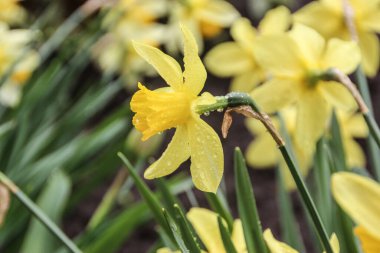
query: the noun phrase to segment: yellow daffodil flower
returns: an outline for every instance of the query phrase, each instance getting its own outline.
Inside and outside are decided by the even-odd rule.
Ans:
[[[270,35],[259,38],[256,42],[255,56],[260,65],[271,73],[272,78],[256,89],[252,93],[253,98],[265,112],[272,113],[292,104],[297,108],[295,139],[298,145],[304,148],[306,153],[313,153],[316,141],[320,138],[324,131],[332,112],[333,107],[343,108],[348,110],[357,107],[351,95],[342,84],[332,81],[322,81],[317,77],[330,68],[335,67],[347,74],[355,70],[360,61],[360,52],[356,43],[351,41],[344,41],[337,39],[331,39],[326,43],[322,36],[310,28],[296,23],[287,35]]]
[[[362,56],[362,64],[367,75],[372,77],[376,74],[379,66],[379,56],[380,52],[378,39],[375,33],[380,33],[380,0],[369,0],[365,1],[359,0],[349,0],[345,1],[339,0],[321,0],[319,1],[314,1],[302,8],[294,14],[295,21],[310,26],[318,31],[327,38],[331,38],[336,37],[348,40],[350,40],[351,36],[347,25],[344,8],[350,13],[354,26],[357,31],[357,35]]]
[[[355,222],[359,226],[354,230],[360,239],[362,247],[365,253],[375,253],[380,252],[380,200],[380,184],[371,179],[348,172],[339,172],[332,175],[332,192],[335,199],[340,206]]]
[[[240,15],[236,9],[228,1],[222,0],[184,0],[182,1],[174,1],[170,7],[171,10],[169,19],[171,28],[171,33],[170,40],[167,41],[168,49],[174,52],[178,51],[178,47],[181,37],[177,25],[179,22],[185,24],[191,31],[194,35],[199,46],[200,53],[203,51],[203,38],[210,38],[219,34],[223,28],[229,28],[232,24]]]
[[[294,249],[285,243],[279,241],[275,239],[270,229],[266,229],[263,234],[264,235],[264,239],[271,253],[298,253],[298,251]],[[338,253],[340,252],[340,248],[338,239],[336,235],[334,234],[333,233],[330,239],[330,243],[332,247],[334,253]]]
[[[17,29],[11,30],[5,23],[0,23],[0,76],[6,74],[14,63],[21,57],[26,46],[34,37],[34,32],[27,30]],[[28,79],[38,64],[39,58],[37,53],[31,50],[16,66],[9,78],[0,88],[0,103],[6,106],[15,106],[18,104],[21,97],[22,86]]]
[[[255,169],[267,169],[279,165],[284,178],[286,188],[290,191],[295,190],[296,186],[292,176],[280,152],[278,152],[278,148],[272,137],[261,123],[254,119],[246,119],[246,125],[248,129],[256,138],[247,146],[246,155],[247,163]],[[306,154],[302,148],[294,142],[295,130],[296,110],[292,106],[291,108],[287,108],[281,111],[281,115],[284,121],[285,126],[291,138],[293,143],[292,147],[301,172],[304,177],[308,174],[312,158],[312,154]],[[272,121],[276,128],[280,130],[280,123],[277,117],[273,117]]]
[[[266,75],[262,68],[257,63],[254,55],[255,47],[255,42],[257,37],[270,34],[283,33],[289,28],[291,17],[289,10],[285,7],[281,6],[267,12],[267,13],[256,30],[252,25],[249,20],[245,18],[241,18],[235,21],[231,29],[231,35],[235,42],[226,42],[218,45],[209,51],[205,58],[206,67],[215,75],[221,77],[233,77],[230,90],[234,91],[249,92],[255,87],[266,79]]]
[[[0,22],[4,22],[10,24],[18,24],[25,20],[26,16],[26,12],[19,4],[20,0],[0,0]]]
[[[202,241],[206,248],[208,253],[226,253],[219,229],[217,218],[217,214],[207,209],[201,208],[193,208],[188,212],[187,217]],[[234,221],[232,234],[231,239],[238,253],[247,253],[246,245],[244,237],[242,224],[240,218]],[[164,248],[157,251],[157,253],[176,253],[181,251],[172,251],[168,248]]]
[[[140,57],[136,53],[131,42],[133,40],[154,46],[158,46],[165,40],[165,26],[156,22],[157,19],[165,15],[167,10],[166,1],[162,0],[121,0],[111,8],[102,25],[107,28],[109,32],[100,39],[93,49],[94,56],[102,70],[107,73],[121,73],[125,81],[127,88],[132,89],[136,89],[136,83],[143,75],[154,75],[154,71],[150,66],[145,64],[144,60]]]
[[[184,61],[185,69],[183,73],[178,63],[170,56],[153,47],[138,43],[134,43],[137,52],[149,63],[153,66],[170,87],[159,89],[152,91],[139,83],[139,89],[131,99],[131,110],[136,113],[133,119],[133,124],[143,135],[142,139],[144,140],[167,129],[176,128],[173,138],[163,155],[145,171],[144,178],[151,179],[161,177],[172,173],[186,160],[191,156],[191,172],[194,184],[199,190],[210,192],[216,192],[223,173],[224,162],[222,145],[218,136],[212,128],[205,123],[195,111],[195,105],[200,104],[215,103],[215,98],[207,93],[198,97],[204,85],[207,75],[204,67],[199,57],[196,41],[189,30],[183,25],[182,29],[184,40]]]

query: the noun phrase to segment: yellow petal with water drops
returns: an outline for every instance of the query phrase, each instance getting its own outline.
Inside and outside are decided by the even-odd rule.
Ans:
[[[246,244],[243,230],[242,223],[240,219],[238,219],[234,221],[233,226],[232,237],[232,241],[234,245],[236,250],[238,253],[242,253],[247,252]]]
[[[316,143],[322,135],[325,130],[328,121],[331,115],[331,108],[321,94],[314,89],[305,91],[301,96],[300,94],[300,99],[297,105],[297,111],[296,126],[295,139],[298,145],[305,150],[306,154],[310,154],[314,152]]]
[[[345,124],[343,130],[344,128],[344,134],[345,134],[352,137],[359,138],[366,138],[368,135],[368,128],[366,123],[362,115],[360,114],[355,114],[346,120],[344,124]]]
[[[359,238],[362,249],[364,253],[376,253],[380,252],[380,238],[376,237],[369,233],[368,232],[364,227],[360,226],[357,226],[354,231],[357,237]]]
[[[362,17],[361,16],[360,23],[361,24],[359,24],[362,30],[370,32],[370,31],[379,32],[380,32],[380,10],[379,8],[375,8],[375,9]]]
[[[265,241],[271,253],[298,253],[298,251],[297,251],[288,245],[275,239],[270,229],[266,229],[263,234],[264,238]]]
[[[254,68],[255,65],[253,55],[249,55],[238,43],[234,42],[226,42],[218,45],[209,51],[204,59],[207,68],[214,74],[221,77],[227,77],[237,75],[249,71]]]
[[[256,40],[255,44],[255,57],[258,63],[265,69],[277,76],[294,78],[298,78],[302,75],[304,70],[303,63],[299,57],[299,53],[296,42],[287,35],[283,34],[273,35],[261,36]]]
[[[362,62],[364,70],[367,76],[371,77],[375,76],[379,67],[379,57],[380,53],[379,46],[379,42],[377,36],[374,34],[366,32],[360,32],[360,30],[358,34],[359,36],[359,46],[361,51],[362,57]]]
[[[170,56],[164,53],[157,48],[144,44],[136,42],[132,42],[137,53],[142,57],[150,64],[154,67],[161,77],[174,89],[179,89],[183,82],[183,80],[181,68],[177,62]]]
[[[325,47],[325,39],[318,33],[313,29],[304,25],[296,23],[293,27],[289,34],[292,39],[297,43],[298,48],[300,52],[300,57],[302,58],[305,65],[307,69],[315,69],[319,67],[319,61]]]
[[[189,212],[187,213],[187,217],[197,233],[204,244],[209,253],[225,253],[223,242],[221,238],[220,232],[218,227],[217,214],[207,209],[194,207],[196,208],[191,208]]]
[[[284,6],[280,6],[278,7],[268,11],[260,22],[258,26],[258,29],[261,34],[265,35],[278,33],[285,32],[289,27],[291,23],[291,14],[289,10],[289,9]]]
[[[206,2],[203,8],[198,8],[200,9],[196,10],[196,15],[200,20],[205,21],[218,25],[222,27],[227,27],[231,25],[240,15],[238,11],[234,8],[234,6],[226,1],[214,0],[210,0]]]
[[[350,138],[345,138],[343,140],[345,152],[346,152],[347,162],[350,168],[364,168],[366,164],[366,160],[365,155],[361,147],[357,142]]]
[[[252,26],[250,21],[246,18],[238,18],[233,24],[231,28],[231,34],[232,38],[249,52],[253,52],[254,48],[253,42],[255,42],[257,36],[257,32],[256,29]]]
[[[178,126],[174,135],[166,150],[164,152],[160,158],[151,165],[148,168],[144,173],[144,177],[147,179],[152,179],[161,177],[170,174],[176,170],[181,164],[189,158],[190,154],[190,150],[188,137],[187,130],[185,126]]]
[[[352,41],[345,41],[338,39],[333,38],[328,41],[327,47],[322,59],[322,68],[327,69],[332,67],[337,68],[347,74],[352,73],[357,67],[361,61],[361,57],[360,50],[356,42]]]
[[[380,186],[378,183],[371,179],[351,173],[345,172],[334,173],[332,177],[332,192],[335,199],[343,210],[359,225],[365,228],[369,233],[378,238],[380,238],[380,195]]]
[[[275,142],[269,133],[265,132],[255,137],[255,139],[248,145],[246,152],[246,158],[249,165],[255,168],[261,169],[264,168],[269,168],[275,166],[279,163],[280,158],[277,147]],[[256,123],[260,124],[259,122]]]
[[[327,101],[334,106],[341,109],[348,110],[353,110],[357,108],[357,105],[353,97],[346,87],[339,83],[332,81],[327,82],[323,81],[324,82],[319,82],[317,87],[321,92],[326,100]]]
[[[185,85],[194,95],[198,95],[203,88],[207,75],[205,68],[198,54],[198,49],[196,41],[194,37],[186,26],[181,26],[183,36],[184,46],[184,61],[185,69],[183,75]]]
[[[262,85],[252,91],[251,95],[254,100],[263,111],[267,113],[272,113],[277,111],[293,103],[298,98],[299,92],[298,88],[300,84],[298,84],[296,80],[277,79],[275,78],[266,82]]]
[[[331,9],[317,1],[313,1],[302,8],[293,14],[293,18],[294,22],[304,24],[315,29],[324,36],[328,38],[334,36],[339,29],[341,29],[342,23],[342,18],[340,14]]]
[[[193,115],[194,120],[189,121],[187,124],[189,139],[191,154],[191,173],[194,184],[198,189],[207,192],[216,192],[220,183],[223,174],[224,166],[223,148],[219,137],[213,129],[197,115]]]
[[[265,75],[264,71],[259,68],[257,68],[249,71],[236,76],[231,82],[230,91],[237,91],[250,93],[255,88],[266,79],[266,75]]]

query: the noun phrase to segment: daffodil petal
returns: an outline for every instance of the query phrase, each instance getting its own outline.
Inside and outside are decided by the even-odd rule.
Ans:
[[[132,42],[137,53],[142,57],[150,64],[152,65],[164,80],[174,89],[178,89],[182,85],[183,81],[182,73],[181,68],[177,62],[170,56],[164,53],[157,48],[144,44],[136,42]]]
[[[360,32],[358,33],[359,37],[359,46],[361,51],[362,57],[362,62],[365,73],[370,77],[372,77],[376,74],[379,67],[379,56],[380,52],[379,47],[379,42],[377,37],[375,34],[364,32]]]
[[[357,105],[351,94],[346,87],[345,88],[342,84],[332,81],[328,81],[330,82],[320,82],[318,83],[318,87],[322,93],[325,99],[334,106],[342,109],[349,110],[353,110],[357,108]]]
[[[266,229],[263,234],[264,238],[265,241],[271,253],[298,253],[298,251],[297,251],[288,245],[275,239],[270,229]]]
[[[366,123],[362,115],[360,114],[356,114],[352,116],[344,123],[344,130],[347,135],[352,137],[359,138],[366,138],[368,135],[368,128]]]
[[[199,19],[208,22],[218,25],[222,27],[227,27],[231,25],[240,15],[233,5],[225,1],[219,1],[211,0],[206,4],[204,8],[200,8],[200,9],[196,11],[196,14]]]
[[[334,67],[337,68],[347,74],[352,73],[357,67],[361,59],[360,50],[356,42],[352,41],[345,41],[338,39],[333,38],[329,40],[327,46],[326,50],[322,59],[322,67],[326,69]]]
[[[366,229],[371,235],[380,239],[380,229],[379,231],[380,223],[380,185],[371,179],[351,173],[345,172],[334,173],[332,177],[332,192],[335,199],[344,211],[358,224]]]
[[[365,155],[361,147],[358,143],[351,139],[345,139],[343,140],[344,146],[345,151],[347,155],[347,162],[350,168],[364,168],[366,163],[366,160]]]
[[[274,78],[266,82],[257,88],[252,91],[251,95],[255,101],[265,113],[272,113],[294,102],[298,96],[298,92],[297,85],[296,81],[283,79],[278,79]]]
[[[172,139],[167,148],[159,159],[149,166],[147,170],[145,171],[144,176],[147,179],[152,179],[161,177],[170,174],[176,170],[183,162],[189,158],[190,154],[190,150],[188,136],[186,127],[182,126],[178,126],[174,135]]]
[[[309,91],[305,91],[304,94],[300,95],[301,98],[297,104],[297,111],[296,128],[295,137],[297,144],[304,149],[307,154],[314,153],[315,145],[318,140],[322,135],[326,127],[328,121],[331,114],[331,108],[328,104],[319,93],[314,90]]]
[[[233,226],[232,236],[232,240],[234,244],[236,251],[240,253],[245,252],[247,252],[246,244],[243,230],[242,223],[240,219],[238,219],[234,221]]]
[[[184,61],[185,69],[183,75],[185,85],[194,95],[198,95],[203,88],[207,75],[205,68],[198,54],[198,47],[196,41],[194,37],[186,26],[181,26],[182,31],[184,40]]]
[[[275,142],[269,133],[265,132],[255,137],[255,138],[249,145],[247,148],[246,155],[247,163],[251,166],[258,169],[271,167],[276,165],[280,159],[277,147]]]
[[[280,6],[278,7],[268,11],[264,17],[260,22],[258,28],[261,34],[265,35],[279,33],[284,32],[289,28],[291,20],[291,14],[289,10],[289,9],[284,6]]]
[[[335,233],[334,232],[331,236],[329,241],[333,251],[333,253],[338,253],[340,252],[340,248],[339,241]],[[326,251],[322,252],[325,253],[325,252]]]
[[[214,130],[197,115],[193,115],[194,120],[187,123],[191,153],[191,173],[194,184],[200,190],[208,192],[216,192],[222,178],[224,167],[224,162],[223,151],[220,139]]]
[[[360,226],[359,226],[354,229],[355,233],[358,237],[360,241],[362,249],[364,253],[376,253],[380,252],[380,238],[375,237],[367,231],[364,227]]]
[[[310,69],[317,68],[319,63],[320,58],[325,47],[325,40],[321,35],[311,28],[301,24],[296,23],[293,27],[289,34],[297,44],[298,48],[300,51],[300,56],[303,60],[306,66]]]
[[[258,63],[264,68],[276,76],[289,77],[300,77],[303,73],[303,64],[301,61],[296,43],[288,35],[284,34],[279,34],[277,35],[271,35],[261,36],[256,40],[255,44],[255,57]]]
[[[231,91],[237,91],[250,93],[256,86],[265,80],[265,75],[261,69],[254,69],[252,70],[238,75],[232,80],[230,88]]]
[[[193,226],[195,230],[206,247],[208,252],[212,252],[225,253],[225,251],[221,237],[218,225],[217,218],[217,214],[209,210],[202,208],[191,208],[189,212],[187,213],[187,217]]]
[[[365,30],[370,31],[380,32],[380,9],[375,7],[375,10],[370,12],[369,14],[365,15],[361,18],[360,26]]]
[[[218,76],[223,77],[227,77],[237,75],[248,71],[254,68],[254,61],[253,56],[250,56],[240,45],[235,42],[226,42],[218,45],[208,52],[204,60],[207,67],[212,73]]]
[[[231,35],[233,39],[248,51],[253,52],[254,48],[253,44],[252,44],[256,39],[256,33],[257,33],[256,29],[252,26],[250,21],[246,18],[238,18],[233,24],[231,28]]]

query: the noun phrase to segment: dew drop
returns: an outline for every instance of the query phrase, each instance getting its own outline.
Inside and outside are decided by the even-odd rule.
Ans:
[[[223,108],[219,108],[218,107],[217,112],[223,112]]]
[[[203,115],[205,116],[209,116],[210,114],[210,112],[208,110],[206,113],[205,111]]]

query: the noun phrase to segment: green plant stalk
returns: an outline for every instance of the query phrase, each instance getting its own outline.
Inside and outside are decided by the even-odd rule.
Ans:
[[[248,106],[259,116],[260,120],[277,143],[282,155],[286,162],[296,184],[302,199],[313,222],[324,249],[328,253],[333,253],[326,230],[323,224],[319,214],[308,190],[299,171],[290,155],[289,151],[281,138],[273,127],[271,129],[271,122],[265,118],[253,100],[248,94],[239,92],[232,92],[224,96],[216,97],[217,102],[217,106],[211,105],[206,105],[198,106],[195,110],[199,113],[206,113],[213,110],[223,108],[230,108],[242,106]],[[208,106],[210,109],[206,110]]]
[[[233,243],[229,232],[227,228],[224,225],[221,216],[218,216],[217,219],[220,232],[224,247],[228,253],[237,253],[237,251]]]
[[[232,233],[233,227],[233,218],[231,214],[223,204],[217,195],[218,194],[212,193],[205,193],[207,200],[213,210],[215,211],[226,221],[228,230],[231,234]]]
[[[6,175],[0,172],[0,182],[4,184],[29,211],[54,235],[73,253],[81,253],[82,251],[65,235],[62,231],[40,208],[11,181]]]

